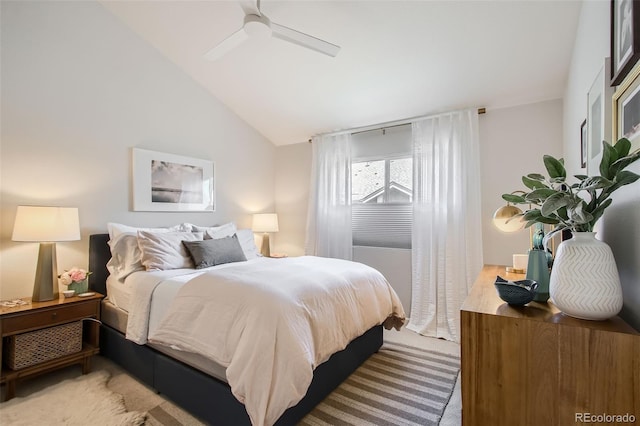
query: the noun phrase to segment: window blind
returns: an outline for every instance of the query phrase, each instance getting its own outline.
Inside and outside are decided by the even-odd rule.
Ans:
[[[393,248],[411,248],[412,214],[412,204],[352,204],[352,221],[353,245],[362,246],[384,247]]]

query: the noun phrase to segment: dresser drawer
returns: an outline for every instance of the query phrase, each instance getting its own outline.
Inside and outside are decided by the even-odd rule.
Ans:
[[[25,312],[11,316],[7,316],[2,319],[2,334],[6,335],[54,325],[61,323],[69,322],[97,315],[99,304],[99,300],[93,300],[85,303],[70,304],[34,311]]]

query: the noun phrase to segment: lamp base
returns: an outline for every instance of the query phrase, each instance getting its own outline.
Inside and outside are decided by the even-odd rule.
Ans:
[[[266,257],[270,257],[271,256],[270,251],[270,240],[269,235],[268,233],[264,233],[262,238],[261,253],[262,255]]]
[[[56,249],[56,244],[51,242],[40,243],[37,267],[33,292],[32,301],[37,302],[53,300],[59,297],[58,288]]]

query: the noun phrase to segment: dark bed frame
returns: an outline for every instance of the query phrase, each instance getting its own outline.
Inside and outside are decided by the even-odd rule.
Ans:
[[[116,363],[157,392],[163,394],[184,409],[207,423],[214,425],[251,425],[250,420],[244,405],[234,397],[228,384],[204,373],[199,370],[166,355],[146,345],[139,345],[127,340],[121,332],[102,323],[100,337],[100,354]],[[343,350],[334,354],[325,362],[315,369],[313,379],[305,397],[296,405],[286,410],[275,425],[294,425],[300,420],[328,395],[382,345],[382,326],[375,326],[353,341]],[[109,234],[95,234],[90,236],[89,263],[89,270],[93,272],[89,278],[89,285],[92,290],[106,295],[107,263],[111,256],[108,244]]]

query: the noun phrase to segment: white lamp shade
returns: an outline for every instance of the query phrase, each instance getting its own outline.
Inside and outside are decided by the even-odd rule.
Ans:
[[[80,240],[80,234],[78,208],[66,207],[19,206],[18,205],[12,236],[12,241],[35,242],[51,242]]]
[[[258,232],[265,232],[263,233],[272,232],[277,232],[279,231],[277,214],[273,213],[268,214],[253,214],[253,223],[252,227],[253,231]]]

